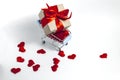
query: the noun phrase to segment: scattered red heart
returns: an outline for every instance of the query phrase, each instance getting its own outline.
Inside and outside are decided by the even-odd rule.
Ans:
[[[16,46],[19,47],[19,52],[25,52],[27,50],[23,47],[25,46],[25,42],[21,42]]]
[[[39,54],[45,54],[47,52],[43,49],[41,49],[36,52]]]
[[[51,66],[52,71],[55,72],[57,71],[58,65],[54,64],[56,65]]]
[[[53,58],[53,63],[57,65],[60,61],[58,58]]]
[[[72,54],[68,56],[68,59],[75,59],[76,58],[76,54]]]
[[[32,67],[33,71],[35,71],[35,72],[39,70],[40,66],[40,64],[35,64],[35,62],[31,59],[29,60],[28,61],[27,67],[28,65],[28,67]],[[55,72],[57,71],[58,67],[58,65],[60,61],[58,58],[53,58],[53,62],[54,64],[55,65],[51,66],[52,71]],[[21,42],[16,46],[18,47],[20,52],[24,52],[27,50],[23,47],[25,46],[25,42]],[[11,71],[12,73],[16,74],[21,71],[21,68],[12,68]],[[25,61],[25,59],[20,56],[19,56],[16,58],[17,62],[21,62],[21,63]],[[40,54],[44,54],[47,52],[43,49],[40,49],[36,51],[38,52],[36,53]],[[58,54],[60,57],[64,57],[65,55],[64,50],[63,52],[62,50],[58,52]],[[75,59],[76,55],[74,54],[72,54],[67,57],[70,59]]]
[[[107,53],[104,53],[99,56],[101,58],[107,58]]]
[[[62,57],[64,57],[65,56],[64,51],[59,51],[58,55]]]
[[[17,62],[22,62],[20,63],[24,62],[24,58],[23,58],[20,56],[17,57]]]
[[[29,60],[28,61],[28,65],[26,66],[30,67],[34,65],[35,64],[33,60],[31,59]]]
[[[27,50],[23,47],[19,47],[19,51],[21,52],[25,52]]]
[[[19,47],[24,47],[25,43],[26,42],[21,42],[16,46]]]
[[[12,68],[11,71],[12,73],[16,74],[21,71],[21,68]]]
[[[33,71],[39,71],[37,70],[41,67],[39,66],[41,65],[37,64],[33,66]]]

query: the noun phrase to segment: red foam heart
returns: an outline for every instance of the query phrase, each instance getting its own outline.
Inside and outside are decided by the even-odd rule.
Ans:
[[[60,61],[58,58],[53,58],[53,63],[57,65]]]
[[[12,73],[16,74],[21,71],[21,68],[12,68],[11,71]]]
[[[27,50],[23,47],[19,47],[19,51],[21,52],[25,52]]]
[[[39,71],[37,70],[41,67],[39,66],[41,65],[37,64],[33,66],[33,71]]]
[[[64,57],[65,56],[64,51],[59,51],[58,55],[62,57]]]
[[[23,58],[20,56],[17,57],[17,62],[24,62],[24,58]]]
[[[31,59],[28,61],[28,65],[26,66],[30,67],[34,65],[35,64],[33,60]]]
[[[107,58],[107,53],[104,53],[99,56],[101,58]]]
[[[51,66],[52,71],[55,72],[57,71],[58,65],[54,64],[56,65]]]
[[[24,47],[25,43],[26,42],[21,42],[16,46],[19,47]]]
[[[47,52],[43,49],[41,49],[36,51],[38,52],[36,53],[41,54],[45,54]]]
[[[72,54],[68,56],[68,59],[75,59],[76,58],[76,54]]]

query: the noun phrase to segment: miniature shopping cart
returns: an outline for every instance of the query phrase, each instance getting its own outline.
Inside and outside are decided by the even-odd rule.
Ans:
[[[47,42],[54,46],[57,50],[61,50],[62,47],[66,45],[68,45],[68,41],[70,40],[72,36],[71,37],[71,32],[67,29],[64,30],[60,32],[53,33],[46,35],[43,30],[42,25],[41,27],[43,34],[41,38],[43,44],[45,44]],[[40,20],[38,20],[38,21],[40,25]]]

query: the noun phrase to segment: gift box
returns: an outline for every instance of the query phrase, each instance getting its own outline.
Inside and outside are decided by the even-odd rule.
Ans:
[[[43,29],[46,35],[53,33],[63,31],[61,30],[67,29],[70,25],[71,27],[71,24],[69,20],[71,18],[72,12],[68,18],[69,9],[64,9],[64,8],[63,4],[56,5],[52,6],[49,6],[47,3],[47,6],[48,8],[41,9],[41,10],[39,14],[40,22]]]

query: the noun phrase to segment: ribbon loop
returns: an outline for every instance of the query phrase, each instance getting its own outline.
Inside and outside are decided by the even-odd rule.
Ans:
[[[46,17],[51,17],[49,18],[56,17],[56,13],[57,14],[54,10],[48,10],[45,14]]]
[[[57,29],[57,31],[59,31],[63,29],[64,29],[64,27],[61,21],[60,22],[60,18],[62,20],[66,20],[71,18],[72,14],[72,12],[68,18],[69,9],[61,10],[63,11],[58,11],[58,9],[57,5],[53,6],[48,6],[50,5],[46,4],[48,8],[46,9],[41,9],[44,11],[44,15],[45,15],[43,19],[42,18],[41,23],[43,27],[52,21],[55,20]]]

